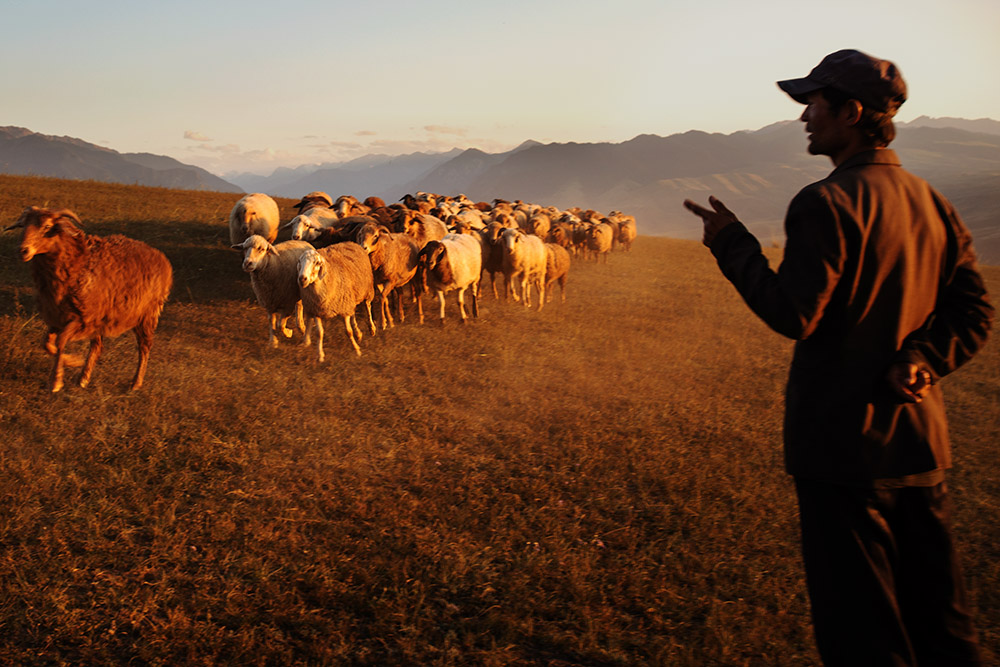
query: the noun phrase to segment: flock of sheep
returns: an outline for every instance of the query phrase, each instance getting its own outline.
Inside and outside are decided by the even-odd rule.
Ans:
[[[319,362],[323,362],[324,319],[340,318],[356,355],[361,355],[357,312],[363,312],[372,335],[377,331],[371,304],[376,301],[382,330],[404,319],[402,289],[408,287],[422,323],[424,319],[420,295],[430,290],[437,295],[441,322],[445,319],[445,294],[456,291],[461,321],[466,321],[465,294],[471,295],[472,316],[477,317],[481,278],[489,272],[494,298],[498,298],[496,274],[503,276],[503,294],[530,307],[533,288],[541,310],[550,287],[558,281],[563,299],[571,255],[605,258],[616,243],[629,250],[636,235],[635,218],[616,211],[608,215],[577,209],[561,210],[518,202],[475,203],[462,195],[451,197],[422,193],[404,196],[399,204],[388,205],[373,196],[362,202],[347,194],[334,200],[324,192],[311,192],[297,202],[298,216],[281,226],[278,206],[271,197],[255,192],[238,200],[229,217],[230,246],[240,251],[257,300],[268,313],[268,342],[277,347],[279,333],[290,338],[289,319],[294,317],[308,347],[315,330]],[[142,384],[155,329],[172,285],[172,267],[163,253],[139,241],[119,235],[100,237],[84,234],[73,211],[29,207],[9,229],[21,229],[20,257],[31,264],[40,314],[48,328],[43,347],[56,358],[49,380],[50,392],[62,390],[65,367],[84,366],[78,383],[85,388],[103,348],[103,337],[134,331],[140,359],[130,388],[138,389]],[[85,359],[64,352],[67,342],[89,339],[90,347]],[[291,240],[275,243],[279,229],[291,229]]]

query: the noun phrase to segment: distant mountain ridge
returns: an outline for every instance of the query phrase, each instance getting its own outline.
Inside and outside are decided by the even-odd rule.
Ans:
[[[276,170],[270,177],[248,174],[229,176],[246,190],[296,198],[309,191],[322,190],[334,195],[377,196],[392,204],[404,194],[422,191],[466,195],[475,200],[518,199],[565,208],[576,206],[608,212],[617,208],[637,216],[640,233],[700,239],[701,224],[680,205],[686,197],[704,202],[712,193],[722,199],[766,243],[779,244],[783,238],[782,222],[788,202],[806,184],[825,177],[833,168],[827,158],[808,155],[802,123],[785,120],[757,130],[722,134],[694,130],[664,137],[647,133],[621,143],[525,143],[510,151],[493,154],[472,148],[435,154],[367,155],[349,162]],[[1000,264],[1000,122],[987,120],[921,118],[897,125],[897,138],[892,144],[906,168],[923,177],[953,201],[973,233],[978,252],[985,263]],[[0,172],[5,172],[11,145],[26,154],[52,152],[61,160],[48,160],[49,172],[40,164],[20,173],[150,184],[135,177],[138,169],[158,178],[157,186],[239,192],[240,188],[221,179],[197,184],[164,182],[166,176],[191,178],[192,171],[214,176],[161,155],[123,154],[74,139],[45,137],[21,128],[0,128]],[[121,168],[122,162],[130,167],[125,178],[114,178],[112,166]]]
[[[201,168],[185,164],[169,157],[144,153],[122,153],[74,138],[45,135],[20,127],[0,127],[0,173],[46,176],[69,179],[84,179],[180,189],[240,192],[241,188],[220,178]]]

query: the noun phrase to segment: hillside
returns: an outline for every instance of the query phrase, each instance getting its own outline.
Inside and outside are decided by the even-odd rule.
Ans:
[[[636,215],[641,233],[691,239],[700,238],[700,225],[680,204],[686,197],[704,201],[711,193],[721,198],[767,243],[780,243],[783,236],[781,225],[788,202],[801,187],[828,174],[832,168],[827,158],[808,156],[801,122],[781,122],[757,130],[724,135],[693,131],[669,136],[643,135],[619,144],[541,144],[530,142],[509,153],[489,154],[474,148],[452,155],[428,156],[423,173],[413,169],[410,181],[399,181],[400,171],[385,160],[358,169],[346,166],[305,173],[288,182],[286,172],[276,173],[270,189],[266,178],[256,182],[262,189],[294,197],[316,189],[338,194],[377,195],[392,203],[408,192],[463,193],[476,200],[519,199],[562,207],[577,206],[603,211],[624,210]],[[945,194],[956,199],[959,210],[973,231],[979,253],[986,263],[1000,264],[1000,223],[994,211],[1000,210],[1000,188],[994,187],[1000,174],[1000,134],[988,120],[961,122],[956,119],[921,119],[901,126],[894,145],[907,168],[930,181]]]
[[[60,137],[38,134],[24,128],[0,127],[0,173],[45,176],[68,179],[79,179],[194,190],[210,190],[226,192],[241,192],[240,188],[200,168],[184,164],[172,158],[144,153],[122,153],[69,137]]]
[[[265,349],[265,317],[227,240],[224,214],[236,195],[0,175],[0,218],[30,202],[56,201],[81,213],[90,234],[126,233],[164,250],[174,266],[175,287],[162,315],[143,390],[124,392],[135,363],[135,343],[128,334],[107,341],[91,387],[49,395],[44,388],[51,361],[44,353],[29,268],[17,260],[15,233],[0,234],[0,427],[0,559],[6,572],[0,584],[0,665],[536,665],[721,666],[817,664],[800,561],[793,485],[781,469],[782,396],[791,344],[754,319],[699,242],[640,236],[631,254],[615,252],[607,264],[574,261],[564,303],[556,298],[540,312],[484,296],[479,319],[460,326],[450,297],[446,324],[408,322],[360,341],[365,356],[354,358],[339,326],[328,326],[326,363],[290,339],[274,350]],[[993,340],[977,359],[945,380],[956,466],[949,476],[959,543],[989,665],[1000,655],[1000,474],[995,450],[1000,431],[1000,347]],[[1000,294],[1000,268],[985,271],[990,290]]]
[[[563,208],[577,206],[608,212],[616,208],[636,215],[641,233],[688,239],[700,238],[700,224],[680,204],[686,198],[705,200],[711,193],[721,198],[766,244],[780,244],[783,236],[781,225],[788,202],[801,187],[826,175],[832,168],[827,158],[808,156],[802,123],[787,120],[756,130],[724,135],[693,131],[667,136],[641,135],[623,143],[543,144],[529,141],[506,153],[490,154],[474,148],[435,154],[369,155],[346,163],[276,170],[271,176],[233,175],[244,189],[293,198],[314,190],[365,197],[375,194],[390,203],[417,191],[467,195],[475,200],[520,199]],[[985,118],[973,121],[921,118],[901,125],[894,146],[907,168],[927,179],[955,202],[973,234],[982,261],[1000,265],[1000,223],[995,212],[1000,209],[1000,124]],[[0,128],[0,173],[16,162],[20,173],[49,173],[61,177],[148,184],[176,188],[238,192],[241,188],[164,156],[123,154],[67,137],[45,137],[20,128]]]

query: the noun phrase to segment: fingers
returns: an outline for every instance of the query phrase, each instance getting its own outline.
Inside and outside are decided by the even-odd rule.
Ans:
[[[713,196],[709,196],[709,202],[715,210],[717,212],[732,218],[735,218],[735,215],[719,200]]]
[[[707,215],[711,214],[712,212],[689,199],[686,199],[683,203],[686,208],[695,214],[703,218]]]
[[[895,393],[908,403],[919,403],[932,387],[932,377],[927,370],[920,369],[913,363],[901,363],[891,367],[887,373],[886,380]]]

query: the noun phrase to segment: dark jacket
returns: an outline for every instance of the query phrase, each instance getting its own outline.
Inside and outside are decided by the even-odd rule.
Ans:
[[[785,453],[787,471],[800,477],[848,483],[872,484],[875,480],[904,478],[950,467],[950,452],[943,399],[937,381],[970,359],[986,340],[993,314],[973,253],[970,234],[949,202],[922,180],[902,169],[894,151],[879,149],[852,156],[825,179],[805,187],[790,203],[785,222],[787,241],[779,271],[771,271],[756,239],[739,222],[721,229],[710,246],[722,270],[754,312],[776,331],[797,341],[786,390]],[[889,365],[907,359],[930,371],[936,384],[920,404],[907,404],[898,399],[884,380]]]

